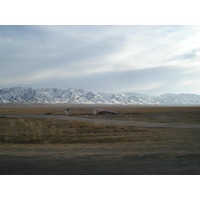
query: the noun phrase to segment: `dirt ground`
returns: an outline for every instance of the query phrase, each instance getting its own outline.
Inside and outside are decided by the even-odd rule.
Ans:
[[[181,143],[177,144],[168,144],[145,142],[141,142],[136,144],[130,143],[104,144],[87,144],[45,145],[1,145],[0,150],[0,174],[3,175],[200,175],[200,156],[199,151],[200,147],[199,144],[190,144],[192,143],[184,144]]]
[[[200,147],[199,108],[198,109],[194,108],[167,108],[163,110],[163,108],[137,108],[135,112],[141,113],[144,116],[137,118],[141,120],[146,118],[145,122],[167,124],[172,124],[172,126],[149,127],[149,134],[147,138],[148,131],[142,140],[132,141],[125,141],[110,143],[101,143],[97,142],[93,143],[61,144],[0,144],[0,174],[3,175],[200,175]],[[119,121],[121,120],[125,122],[129,120],[125,120],[124,116],[115,117],[115,120]],[[98,120],[113,120],[108,116],[103,116]],[[162,120],[157,116],[164,112]],[[186,127],[181,127],[183,124],[194,125]],[[181,124],[181,126],[173,127],[174,124]],[[175,116],[172,121],[169,115]],[[5,111],[2,107],[1,114]],[[154,133],[154,140],[151,134]],[[134,112],[126,107],[132,113]],[[130,120],[130,124],[134,120]],[[92,120],[97,120],[93,118]]]

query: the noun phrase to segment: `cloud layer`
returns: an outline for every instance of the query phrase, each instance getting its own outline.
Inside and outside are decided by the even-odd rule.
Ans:
[[[199,89],[200,83],[199,79],[200,75],[200,26],[0,26],[0,88],[18,86],[23,86],[38,87],[81,88],[98,92],[133,92],[144,93],[152,95],[157,95],[165,93],[193,93],[200,94]]]

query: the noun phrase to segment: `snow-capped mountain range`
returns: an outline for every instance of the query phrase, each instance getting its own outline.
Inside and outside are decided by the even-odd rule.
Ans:
[[[192,94],[164,94],[160,96],[149,96],[144,94],[132,93],[123,93],[113,94],[101,93],[97,93],[86,91],[82,89],[69,89],[65,90],[65,89],[52,88],[36,89],[24,87],[16,87],[12,88],[7,88],[0,90],[0,103],[59,103],[82,104],[121,104],[144,105],[163,105],[186,104],[196,104],[196,105],[200,104],[200,95]]]

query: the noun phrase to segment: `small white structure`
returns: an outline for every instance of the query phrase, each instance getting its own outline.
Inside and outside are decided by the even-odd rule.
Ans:
[[[68,115],[69,114],[69,110],[65,110],[65,115]]]
[[[96,109],[93,109],[93,114],[96,115],[97,113]]]

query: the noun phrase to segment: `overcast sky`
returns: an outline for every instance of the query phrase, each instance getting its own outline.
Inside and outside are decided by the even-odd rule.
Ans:
[[[0,88],[14,87],[18,86],[35,88],[54,87],[66,89],[71,88],[81,88],[89,91],[113,93],[124,92],[133,92],[142,93],[150,95],[158,95],[166,93],[193,93],[200,94],[200,26],[99,26],[83,26],[0,26]]]

